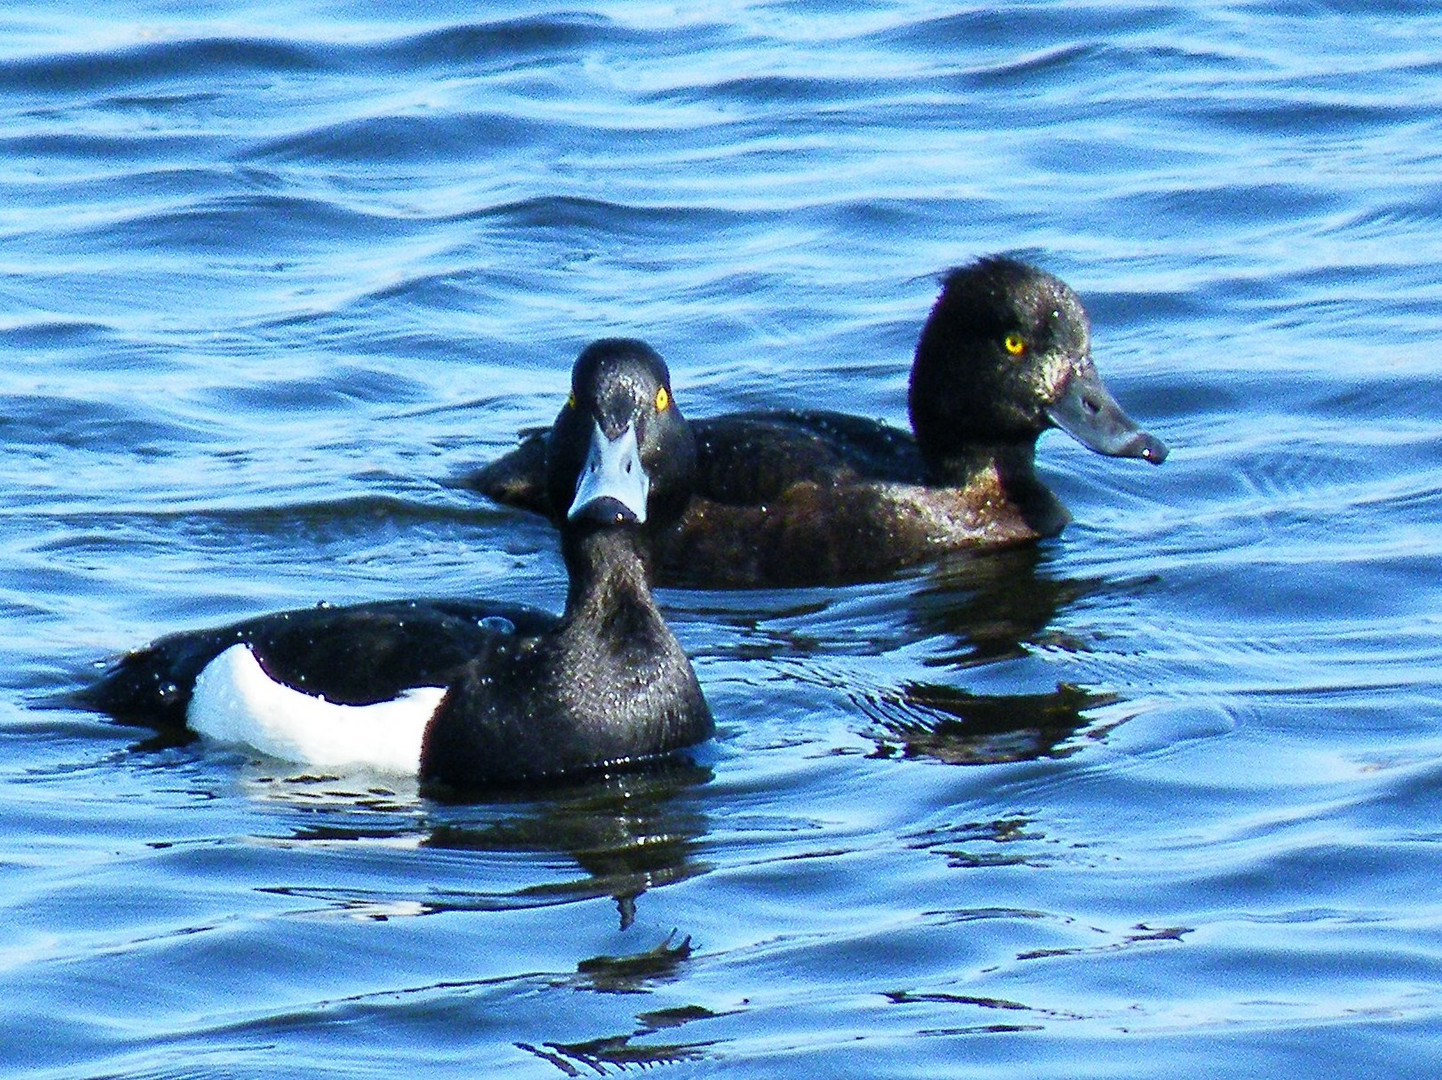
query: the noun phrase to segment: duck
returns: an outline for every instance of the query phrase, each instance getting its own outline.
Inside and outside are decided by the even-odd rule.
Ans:
[[[544,477],[552,504],[561,507],[560,546],[569,581],[565,607],[560,616],[519,603],[461,599],[402,600],[309,608],[263,615],[218,628],[176,632],[122,657],[79,696],[82,704],[123,721],[247,747],[296,764],[414,774],[438,790],[466,792],[531,786],[665,757],[709,738],[715,725],[693,667],[660,613],[651,593],[649,545],[653,536],[676,521],[686,504],[695,469],[695,440],[672,395],[669,371],[661,357],[641,340],[617,338],[592,342],[574,362],[570,394],[549,432]]]
[[[994,550],[1056,536],[1072,517],[1035,472],[1036,440],[1049,429],[1059,428],[1096,454],[1162,464],[1168,447],[1129,418],[1106,387],[1092,359],[1090,321],[1078,294],[1058,277],[1014,257],[994,254],[947,271],[917,343],[907,397],[911,430],[836,411],[797,409],[733,413],[690,420],[697,446],[697,477],[690,504],[679,520],[658,537],[655,550],[658,583],[705,588],[802,587],[879,580],[954,552]],[[459,479],[458,484],[502,504],[556,518],[543,478],[548,434],[524,431],[516,449]]]

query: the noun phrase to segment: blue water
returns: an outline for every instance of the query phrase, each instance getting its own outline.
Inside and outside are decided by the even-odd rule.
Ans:
[[[1437,555],[1442,539],[1442,15],[1431,2],[1017,3],[976,10],[923,3],[510,4],[125,2],[93,7],[13,0],[0,17],[0,1072],[40,1077],[699,1076],[752,1077],[1415,1077],[1436,1072],[1442,1001],[1442,626]],[[478,503],[448,482],[555,414],[577,349],[607,333],[644,336],[668,358],[686,412],[814,404],[902,422],[911,348],[944,267],[1002,249],[1036,260],[1077,287],[1093,315],[1096,362],[1123,405],[1174,449],[1163,468],[1098,458],[1055,433],[1042,439],[1039,467],[1077,519],[1057,541],[870,586],[776,592],[661,592],[719,719],[719,735],[687,766],[530,800],[443,806],[390,777],[306,775],[232,750],[147,745],[146,733],[43,704],[107,657],[168,630],[320,601],[477,593],[559,607],[565,584],[553,537],[540,523]]]

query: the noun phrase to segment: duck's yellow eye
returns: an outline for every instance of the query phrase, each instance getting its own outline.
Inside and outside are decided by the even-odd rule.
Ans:
[[[671,400],[670,395],[666,387],[663,386],[658,388],[655,398],[655,407],[658,412],[663,412],[670,407]]]
[[[1019,356],[1025,352],[1027,347],[1025,339],[1019,334],[1015,333],[1011,333],[1006,336],[1004,340],[1004,346],[1008,353],[1014,356]]]
[[[575,393],[573,392],[568,395],[565,405],[566,409],[574,409],[576,406],[576,400]]]

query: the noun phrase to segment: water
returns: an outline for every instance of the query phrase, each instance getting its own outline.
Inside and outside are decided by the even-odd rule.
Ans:
[[[1421,1076],[1435,1070],[1442,980],[1438,573],[1442,296],[1442,15],[1425,3],[1021,4],[965,10],[921,3],[493,5],[116,3],[97,14],[21,0],[0,14],[0,612],[0,1063],[34,1077],[517,1076]],[[443,806],[390,777],[305,775],[236,752],[145,744],[145,733],[39,703],[115,653],[165,631],[325,600],[480,593],[558,607],[565,587],[552,536],[538,524],[475,502],[446,483],[554,414],[579,346],[606,333],[643,335],[671,361],[681,406],[695,416],[741,407],[813,405],[902,420],[909,353],[943,267],[998,249],[1033,257],[1077,287],[1093,313],[1097,364],[1126,408],[1174,449],[1160,470],[1095,457],[1056,434],[1043,439],[1039,465],[1078,520],[1041,548],[844,590],[661,594],[718,715],[720,733],[687,767],[530,800]]]

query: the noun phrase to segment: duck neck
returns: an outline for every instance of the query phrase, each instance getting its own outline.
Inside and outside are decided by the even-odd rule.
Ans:
[[[569,624],[637,620],[663,625],[650,593],[650,568],[645,543],[637,529],[629,527],[569,529],[562,538],[562,551],[569,575],[569,587],[564,620]]]
[[[619,741],[618,758],[686,745],[708,735],[713,722],[690,662],[651,597],[647,539],[633,527],[602,527],[564,537],[563,550],[572,582],[556,647],[573,655],[576,670],[584,671],[588,697],[571,702],[592,727],[609,728]]]
[[[920,350],[908,392],[908,411],[912,429],[932,483],[963,488],[977,477],[993,471],[1020,480],[1032,477],[1037,432],[1029,431],[1024,426],[1004,424],[977,403],[976,394],[961,393],[940,383],[935,357],[926,363]]]
[[[929,478],[933,483],[946,487],[974,491],[986,499],[1014,509],[1032,530],[1041,535],[1050,535],[1060,530],[1069,520],[1069,515],[1056,497],[1035,474],[1035,441],[965,445],[941,454],[926,455],[926,462]]]
[[[988,475],[994,475],[1003,483],[1037,483],[1034,470],[1035,442],[1004,442],[964,443],[923,453],[929,478],[935,484],[951,487],[964,487]]]

